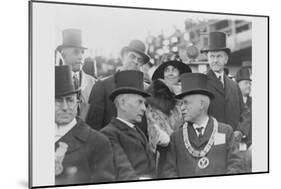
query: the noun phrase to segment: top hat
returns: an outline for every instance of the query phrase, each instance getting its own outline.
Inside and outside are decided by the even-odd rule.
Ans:
[[[226,47],[226,34],[222,32],[210,32],[209,35],[208,45],[208,49],[204,50],[201,50],[201,53],[212,51],[224,51],[229,55],[231,51],[230,49]]]
[[[83,49],[88,49],[82,46],[82,34],[81,30],[77,29],[66,29],[62,31],[63,42],[61,46],[60,44],[57,48],[58,51],[61,51],[63,48],[72,47]]]
[[[250,80],[251,82],[250,74],[250,70],[247,68],[242,68],[238,70],[236,74],[236,81],[238,82],[242,80]]]
[[[184,73],[187,73],[192,72],[190,67],[186,64],[184,64],[184,63],[180,61],[175,60],[173,61],[168,61],[163,63],[159,66],[158,67],[154,72],[152,76],[152,79],[153,81],[160,78],[163,79],[164,79],[164,72],[165,68],[171,65],[172,66],[173,66],[179,70],[180,75]]]
[[[144,58],[144,62],[147,63],[149,62],[150,58],[145,52],[145,49],[146,51],[145,45],[142,41],[138,40],[135,40],[131,41],[129,45],[122,48],[121,53],[122,56],[125,52],[129,51],[133,51],[138,53]]]
[[[142,72],[134,70],[124,70],[126,71],[121,71],[116,73],[114,77],[115,79],[116,89],[112,91],[112,92],[109,97],[111,101],[115,101],[114,100],[117,95],[124,94],[136,94],[146,97],[150,96],[149,94],[144,91],[144,77]]]
[[[208,79],[207,75],[200,73],[185,73],[181,75],[181,79],[182,91],[180,94],[176,95],[176,98],[180,99],[184,97],[185,96],[195,94],[200,94],[208,96],[211,100],[212,99],[214,98],[214,94],[210,91],[208,90],[207,85]]]
[[[75,89],[72,77],[72,73],[71,66],[67,65],[63,65],[61,66],[55,66],[55,96],[64,96],[72,94],[77,93],[81,90],[79,89]]]

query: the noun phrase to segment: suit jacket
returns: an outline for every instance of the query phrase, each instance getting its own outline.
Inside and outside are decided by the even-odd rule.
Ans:
[[[117,180],[136,180],[143,176],[148,176],[154,178],[155,172],[155,160],[153,156],[152,152],[148,145],[147,139],[141,130],[135,126],[136,130],[130,127],[121,121],[115,118],[113,118],[109,124],[100,131],[107,136],[111,142],[113,148],[115,161],[116,175]]]
[[[222,122],[231,125],[234,131],[236,130],[238,125],[241,120],[241,116],[244,110],[244,108],[242,94],[239,87],[237,83],[230,79],[225,75],[224,76],[224,87],[215,74],[212,70],[209,70],[208,74],[207,72],[208,80],[207,87],[215,96],[215,97],[211,102],[209,108],[209,115],[213,116],[214,117],[220,122]]]
[[[173,177],[187,177],[207,175],[213,175],[233,173],[238,173],[242,171],[242,160],[238,152],[238,145],[233,139],[233,131],[231,126],[222,123],[218,123],[218,129],[217,133],[215,137],[215,142],[206,156],[209,160],[209,165],[204,169],[200,169],[198,166],[198,160],[201,158],[194,157],[190,154],[185,145],[183,135],[183,129],[182,127],[178,130],[172,134],[170,143],[167,149],[166,156],[162,164],[160,164],[160,177],[168,178]],[[191,123],[188,126],[188,134],[189,140],[194,149],[198,150],[202,150],[207,143],[210,137],[214,127],[212,119],[209,119],[207,126],[202,139],[200,141]]]
[[[113,102],[109,99],[109,96],[114,89],[116,88],[114,75],[108,77],[98,81],[96,83],[93,87],[89,98],[90,109],[89,110],[87,120],[86,122],[93,128],[97,130],[99,130],[106,126],[111,120],[111,119],[117,115],[117,111],[115,106]],[[142,122],[138,125],[147,136],[147,125],[146,118],[144,115]]]
[[[93,77],[87,74],[83,71],[80,72],[81,76],[81,85],[80,83],[81,91],[80,98],[81,102],[79,106],[79,117],[84,121],[86,121],[86,117],[87,118],[90,105],[88,103],[89,98],[92,88],[96,81],[97,80]]]
[[[65,135],[59,140],[55,144],[55,149],[57,149],[59,142],[63,142],[68,145],[68,149],[66,153],[62,164],[64,169],[62,173],[55,177],[55,184],[57,185],[74,184],[87,183],[110,182],[114,181],[115,177],[113,161],[113,152],[109,141],[106,136],[88,127],[82,120],[78,119],[77,124]]]

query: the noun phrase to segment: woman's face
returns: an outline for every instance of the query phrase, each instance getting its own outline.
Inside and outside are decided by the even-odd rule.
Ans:
[[[178,83],[179,82],[179,78],[180,74],[178,69],[171,65],[170,65],[166,67],[164,71],[164,78],[165,82],[170,83],[168,84],[174,85]]]

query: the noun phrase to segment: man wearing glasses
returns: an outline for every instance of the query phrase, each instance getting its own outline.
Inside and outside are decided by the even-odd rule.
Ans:
[[[112,101],[110,101],[109,96],[116,87],[115,82],[115,75],[113,75],[98,81],[93,87],[90,95],[89,100],[90,107],[87,119],[87,123],[93,128],[97,130],[101,129],[111,121],[112,117],[116,116],[116,108]],[[142,41],[138,40],[132,40],[129,45],[122,48],[121,53],[121,57],[122,65],[121,70],[140,70],[143,65],[149,62],[150,58],[145,52],[145,45]],[[141,123],[141,127],[145,129],[144,121]]]

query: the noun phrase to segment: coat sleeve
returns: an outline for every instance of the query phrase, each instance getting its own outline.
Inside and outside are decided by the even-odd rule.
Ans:
[[[113,151],[109,141],[105,136],[99,133],[95,138],[94,136],[94,141],[92,141],[91,146],[95,146],[90,157],[91,158],[90,163],[91,169],[92,171],[91,176],[91,180],[94,182],[111,182],[116,180],[115,177],[114,162],[113,155]]]
[[[233,135],[233,131],[230,125],[228,130],[229,130],[227,134],[227,174],[234,174],[243,172],[243,167],[242,162],[243,160],[241,155],[239,152],[239,143],[235,140]]]
[[[116,172],[116,177],[117,181],[136,180],[138,180],[139,179],[136,173],[127,156],[119,142],[118,137],[113,131],[102,130],[102,134],[103,133],[107,136],[111,143],[113,150],[114,157],[114,161]]]
[[[176,157],[175,139],[176,137],[174,132],[171,136],[171,141],[168,146],[160,149],[160,155],[160,157],[162,153],[162,157],[160,158],[158,168],[158,174],[160,178],[169,178],[176,177],[178,176],[177,172]],[[166,150],[166,153],[161,152],[161,151]],[[164,154],[165,157],[163,157]]]
[[[105,87],[103,81],[98,80],[94,85],[91,91],[90,97],[89,98],[89,102],[90,106],[87,118],[87,124],[91,126],[92,128],[96,130],[100,130],[103,126],[104,115],[106,95],[105,92]]]

